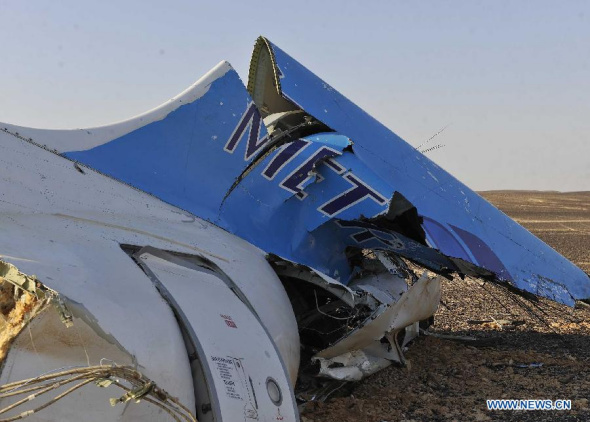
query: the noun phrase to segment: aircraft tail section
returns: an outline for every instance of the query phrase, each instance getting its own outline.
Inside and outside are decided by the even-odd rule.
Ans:
[[[590,298],[590,278],[581,270],[433,162],[289,55],[264,37],[259,37],[254,48],[251,64],[248,89],[263,113],[276,113],[295,108],[300,109],[332,130],[350,138],[350,150],[356,162],[370,169],[375,177],[365,180],[370,186],[378,180],[388,186],[389,191],[381,191],[381,196],[390,197],[396,191],[409,201],[418,210],[429,245],[436,248],[449,257],[459,258],[495,273],[499,279],[512,283],[515,287],[571,305],[577,300]],[[357,214],[375,217],[373,210],[367,207],[370,203],[366,201],[357,206]]]

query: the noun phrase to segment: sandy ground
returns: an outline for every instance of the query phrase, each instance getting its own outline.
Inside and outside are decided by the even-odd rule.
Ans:
[[[302,422],[326,422],[347,421],[372,422],[457,420],[585,421],[590,420],[590,310],[586,308],[574,309],[545,300],[532,301],[509,293],[495,285],[471,279],[463,280],[444,281],[442,302],[430,331],[437,335],[463,336],[476,339],[459,341],[430,336],[422,337],[413,343],[406,354],[410,364],[406,367],[390,367],[343,391],[342,396],[330,399],[324,403],[309,403],[302,412]],[[481,193],[484,197],[586,271],[590,273],[590,192],[572,193],[495,191]],[[485,399],[572,399],[572,411],[487,411]]]

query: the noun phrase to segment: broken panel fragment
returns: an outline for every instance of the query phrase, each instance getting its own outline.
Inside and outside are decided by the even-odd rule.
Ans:
[[[289,295],[297,318],[302,346],[302,364],[299,387],[299,393],[317,391],[323,387],[312,379],[318,376],[340,381],[357,381],[395,362],[404,364],[403,347],[418,334],[418,322],[430,319],[437,309],[440,299],[440,281],[438,277],[430,277],[426,270],[419,279],[402,260],[388,252],[365,250],[362,256],[353,261],[357,266],[352,280],[345,286],[313,269],[270,255],[269,260],[281,278]]]

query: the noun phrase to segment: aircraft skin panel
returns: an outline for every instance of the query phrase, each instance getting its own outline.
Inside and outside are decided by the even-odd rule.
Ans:
[[[149,370],[155,381],[169,374],[169,384],[164,381],[162,387],[180,397],[189,370],[181,366],[175,374],[169,363],[171,353],[178,362],[182,362],[181,352],[186,355],[174,318],[149,281],[120,245],[149,245],[157,248],[205,257],[220,267],[239,287],[252,305],[276,344],[294,383],[299,365],[299,340],[295,318],[288,298],[276,274],[268,264],[263,252],[241,239],[209,223],[144,193],[86,168],[80,172],[75,163],[4,132],[0,132],[0,258],[28,274],[34,274],[47,285],[77,303],[81,303],[105,331],[109,332]],[[166,358],[160,352],[164,343],[170,350]],[[133,313],[138,318],[126,318]],[[141,343],[132,340],[142,338]],[[151,342],[153,347],[145,348]]]
[[[227,62],[221,62],[190,88],[165,104],[151,111],[123,122],[96,128],[68,130],[52,130],[28,128],[5,124],[0,125],[5,133],[12,134],[83,164],[153,195],[167,202],[213,222],[217,220],[218,208],[224,196],[238,176],[268,140],[265,127],[258,112],[239,77]]]
[[[163,257],[154,255],[148,251],[138,251],[138,259],[152,274],[165,291],[164,295],[182,315],[198,343],[199,358],[208,362],[208,377],[215,388],[211,398],[216,420],[239,421],[239,420],[296,422],[296,403],[291,391],[290,381],[273,344],[266,331],[251,311],[218,276],[206,270],[186,266],[181,262],[170,262]],[[273,404],[267,391],[267,382],[273,382],[280,391],[280,400]]]
[[[47,153],[56,167],[65,167],[73,177],[64,177],[64,186],[77,185],[62,193],[60,184],[52,187],[60,202],[59,212],[68,215],[81,208],[84,218],[95,219],[94,211],[102,210],[101,219],[106,217],[117,225],[125,218],[124,226],[157,230],[168,240],[185,239],[179,246],[202,244],[214,249],[216,244],[241,244],[248,251],[254,247],[193,215],[215,222],[224,196],[238,176],[253,158],[253,154],[264,145],[266,131],[257,110],[237,74],[227,62],[222,62],[186,91],[155,110],[118,124],[81,130],[49,130],[25,128],[2,124],[0,135],[27,145],[18,145],[18,149],[31,149],[32,162],[41,152]],[[256,262],[264,274],[256,276],[243,271],[228,258],[224,258],[218,263],[229,275],[236,275],[237,282],[243,284],[252,302],[261,306],[264,322],[284,355],[292,377],[296,377],[299,355],[297,331],[290,312],[280,312],[278,318],[273,312],[289,302],[280,285],[267,280],[279,281],[259,250]],[[133,208],[126,207],[129,198],[116,202],[116,218],[112,218],[111,198],[104,198],[104,210],[97,189],[113,190],[113,183],[101,182],[99,187],[89,187],[86,180],[74,168],[74,163],[44,151],[35,152],[35,145],[45,145],[47,150],[57,152],[70,159],[93,168],[179,208],[170,207],[153,198],[151,205],[135,204]],[[31,209],[54,209],[56,200],[48,196],[49,207],[34,189],[29,197],[24,194],[28,188],[16,183],[6,183],[3,187],[4,198],[16,198],[31,205]],[[170,219],[170,208],[175,209],[176,221],[192,222],[199,227],[211,228],[207,236],[186,232],[187,224],[165,229],[159,221]],[[14,165],[7,152],[4,159],[8,168]],[[228,246],[222,246],[220,257],[226,256]],[[53,167],[42,172],[55,176]],[[36,164],[25,162],[22,166],[36,168]],[[149,213],[136,213],[149,205]],[[278,296],[282,298],[279,302],[267,299]],[[7,141],[3,147],[10,150],[12,144]],[[233,134],[235,142],[227,147]],[[94,174],[85,167],[82,171]],[[142,215],[149,220],[142,222]]]
[[[421,255],[429,257],[432,264],[437,260],[442,268],[454,265],[435,251],[401,235],[395,235],[359,222],[346,224],[345,221],[357,219],[361,213],[368,215],[378,215],[387,209],[391,187],[376,176],[373,172],[346,149],[350,144],[350,139],[341,135],[321,133],[285,144],[284,148],[275,150],[269,154],[245,176],[224,202],[220,214],[224,222],[229,222],[231,231],[268,251],[316,269],[347,284],[351,276],[351,272],[346,253],[346,247],[389,249],[418,261]],[[305,147],[286,164],[269,177],[266,172],[279,157],[298,141],[306,142]],[[371,180],[371,191],[367,190],[361,181]],[[362,238],[358,237],[360,233],[369,230],[369,234]]]
[[[88,150],[76,151],[62,151],[64,156],[82,163],[156,196],[165,201],[211,221],[217,221],[217,207],[235,180],[251,159],[253,154],[266,142],[266,130],[256,109],[252,103],[235,70],[229,70],[216,80],[210,82],[208,91],[201,97],[174,110],[163,119],[152,122],[134,131]],[[232,134],[236,139],[231,142]]]
[[[339,133],[350,137],[354,154],[382,180],[390,184],[393,190],[401,193],[416,207],[421,215],[439,223],[453,234],[451,225],[476,237],[487,249],[493,251],[502,265],[489,269],[493,271],[503,267],[499,277],[513,282],[516,287],[535,293],[549,294],[552,299],[572,305],[575,299],[590,298],[590,279],[584,272],[490,204],[365,112],[275,45],[267,41],[272,48],[277,67],[278,81],[282,95]],[[456,241],[448,249],[444,238],[439,238],[437,244],[441,251],[450,255],[456,250]],[[489,261],[473,263],[486,267]]]

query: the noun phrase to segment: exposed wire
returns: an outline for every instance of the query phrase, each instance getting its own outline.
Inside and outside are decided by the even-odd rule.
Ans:
[[[111,404],[125,403],[131,400],[138,402],[143,400],[158,407],[163,410],[173,419],[177,422],[199,422],[190,410],[180,402],[132,367],[118,365],[114,364],[83,367],[68,367],[68,369],[61,368],[45,373],[33,378],[14,382],[0,386],[0,398],[21,396],[21,399],[0,410],[0,415],[19,408],[41,396],[63,387],[76,381],[81,381],[57,395],[48,401],[32,409],[22,411],[18,414],[4,419],[0,419],[0,422],[10,422],[23,419],[36,413],[54,404],[63,398],[82,387],[93,382],[98,386],[104,388],[113,385],[123,390],[125,394],[118,398],[111,399]]]
[[[345,317],[337,317],[326,313],[320,310],[317,295],[315,288],[314,290],[314,294],[316,306],[316,310],[321,314],[330,318],[337,320],[342,320],[346,321],[350,320],[351,316]]]
[[[28,385],[28,384],[38,380],[46,375],[50,374],[55,373],[69,369],[80,368],[87,368],[84,366],[65,366],[45,372],[34,378],[26,380],[22,385],[22,381],[20,381],[13,383],[0,386],[0,397],[2,397],[2,394],[6,394]],[[13,385],[17,385],[13,389],[3,392],[3,389]]]
[[[556,335],[558,340],[570,351],[569,343],[560,336],[556,329],[550,324],[547,321],[543,316],[538,314],[534,309],[527,305],[519,298],[517,298],[517,295],[507,290],[506,287],[499,284],[495,284],[503,289],[508,293],[507,297],[511,300],[518,306],[533,318],[539,321],[543,325],[547,327],[552,333]],[[492,292],[485,288],[485,283],[480,285],[491,297],[499,303],[509,312],[510,312],[508,308],[499,301]],[[535,308],[541,313],[549,317],[549,315],[538,305],[534,303],[530,304]]]

